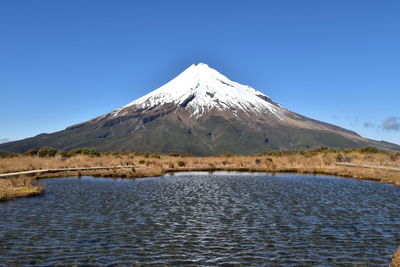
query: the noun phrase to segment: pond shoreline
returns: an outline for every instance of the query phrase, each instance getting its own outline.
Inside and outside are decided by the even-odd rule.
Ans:
[[[126,178],[130,179],[141,178],[159,177],[169,173],[190,172],[217,172],[221,171],[226,172],[251,173],[280,174],[280,173],[287,174],[295,174],[318,175],[333,176],[341,178],[347,178],[359,180],[363,180],[389,184],[396,186],[400,186],[400,176],[395,179],[386,179],[382,177],[363,176],[356,173],[348,172],[349,166],[344,166],[345,168],[339,171],[335,171],[320,169],[297,169],[295,168],[279,169],[249,168],[242,167],[232,168],[198,168],[194,167],[186,168],[180,168],[156,170],[149,170],[141,172],[137,172],[131,175],[126,175],[122,170],[125,169],[135,167],[133,166],[129,166],[125,167],[121,166],[116,166],[117,172],[111,167],[104,168],[110,170],[109,172],[99,171],[79,171],[57,172],[59,173],[51,172],[45,173],[37,176],[36,179],[55,178],[63,177],[72,172],[72,176],[84,176],[119,178]],[[351,166],[352,169],[363,168],[356,166]],[[121,170],[121,172],[117,171]]]
[[[186,168],[184,167],[157,170],[149,168],[140,171],[136,171],[137,166],[121,166],[99,167],[68,168],[58,169],[53,169],[37,170],[3,174],[1,180],[5,180],[14,179],[18,181],[27,177],[31,177],[35,180],[37,179],[56,178],[68,176],[83,176],[104,177],[130,179],[140,178],[159,177],[168,173],[187,172],[216,172],[220,171],[246,173],[256,173],[277,174],[281,173],[315,175],[323,175],[360,180],[364,180],[400,186],[400,179],[389,179],[367,176],[362,176],[355,172],[347,171],[348,167],[354,170],[365,166],[350,166],[342,165],[342,169],[333,171],[329,170],[311,168],[307,169],[288,168],[282,169],[254,168],[236,167],[220,167],[216,168],[206,167],[201,168],[191,167]],[[0,182],[0,190],[7,192],[0,195],[0,201],[5,201],[21,197],[26,197],[39,195],[45,193],[45,188],[41,186],[36,186],[33,182],[29,185],[18,183],[14,186],[12,182],[7,186],[2,188]],[[127,176],[126,170],[136,169]],[[10,177],[18,177],[16,178],[8,178]]]
[[[292,173],[318,175],[325,175],[372,181],[400,186],[400,152],[386,152],[366,147],[357,149],[331,149],[323,148],[311,150],[287,151],[275,151],[254,155],[235,155],[228,153],[221,155],[203,157],[174,153],[168,154],[133,152],[105,152],[93,154],[60,153],[56,155],[44,157],[34,153],[18,154],[4,154],[0,159],[0,199],[9,199],[24,196],[23,193],[14,194],[16,190],[28,195],[39,193],[39,188],[35,187],[34,180],[44,178],[71,176],[81,176],[133,178],[156,177],[172,172],[193,171],[224,171],[270,173]],[[26,177],[34,179],[28,181]]]

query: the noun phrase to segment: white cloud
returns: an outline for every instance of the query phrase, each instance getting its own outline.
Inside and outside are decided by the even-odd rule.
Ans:
[[[382,124],[382,129],[386,131],[396,131],[396,132],[400,131],[400,117],[390,117],[386,119],[385,119],[383,123]]]

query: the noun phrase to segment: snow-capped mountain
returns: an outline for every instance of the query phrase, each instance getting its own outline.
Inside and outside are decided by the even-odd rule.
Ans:
[[[234,112],[240,110],[251,113],[256,112],[270,112],[278,117],[282,110],[282,106],[275,103],[266,95],[261,92],[256,90],[249,86],[243,85],[232,81],[204,63],[200,63],[196,65],[192,65],[175,78],[163,86],[117,110],[112,114],[115,116],[129,112],[128,108],[133,107],[145,110],[149,110],[164,104],[171,103],[189,110],[197,118],[214,109],[219,110],[231,110]]]
[[[187,153],[195,155],[211,155],[229,152],[240,154],[251,154],[274,150],[284,150],[308,148],[316,146],[343,147],[358,147],[370,145],[389,150],[400,150],[398,145],[366,139],[353,132],[334,125],[314,120],[288,110],[263,93],[248,86],[232,81],[217,71],[201,63],[196,65],[192,65],[168,83],[144,96],[116,110],[83,123],[71,126],[62,131],[50,134],[43,134],[30,138],[0,145],[0,150],[23,152],[29,149],[50,146],[63,150],[69,150],[74,148],[91,147],[103,151],[132,151],[168,153],[172,152]]]

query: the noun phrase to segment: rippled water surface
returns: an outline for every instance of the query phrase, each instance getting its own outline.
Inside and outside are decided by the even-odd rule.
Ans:
[[[220,264],[261,265],[358,265],[387,266],[391,255],[400,241],[400,189],[389,185],[340,178],[292,175],[212,174],[188,173],[173,176],[132,180],[117,180],[97,178],[63,178],[46,180],[47,187],[45,195],[39,197],[19,199],[0,204],[0,265],[55,264],[129,265],[137,263],[161,265],[171,264],[214,265]]]

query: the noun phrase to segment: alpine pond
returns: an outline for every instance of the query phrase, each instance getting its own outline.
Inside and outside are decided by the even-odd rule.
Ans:
[[[125,265],[138,264],[174,265],[183,264],[202,265],[231,264],[254,265],[268,264],[289,266],[317,264],[325,266],[363,264],[387,266],[391,255],[400,241],[400,189],[390,185],[332,177],[313,176],[223,173],[183,173],[163,177],[132,180],[93,178],[88,177],[49,179],[44,181],[47,185],[46,192],[43,196],[15,200],[0,204],[0,262],[7,265],[46,264],[52,265],[59,264]]]

